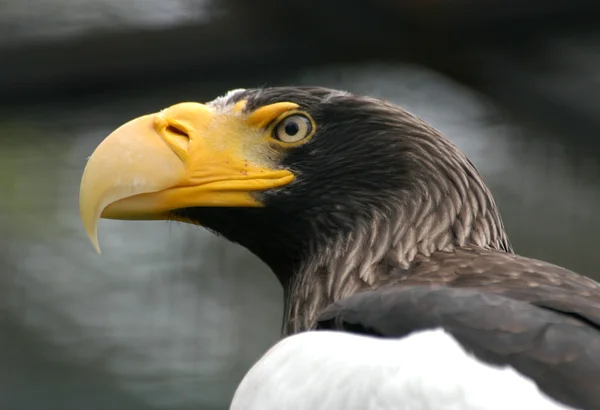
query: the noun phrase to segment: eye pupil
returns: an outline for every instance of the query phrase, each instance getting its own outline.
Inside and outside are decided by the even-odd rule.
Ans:
[[[299,131],[299,127],[297,123],[292,121],[290,121],[285,125],[284,129],[286,134],[290,136],[295,136]]]

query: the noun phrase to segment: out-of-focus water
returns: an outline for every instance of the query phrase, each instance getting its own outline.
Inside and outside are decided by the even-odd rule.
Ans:
[[[101,140],[117,126],[133,117],[185,100],[208,101],[232,88],[284,84],[324,85],[388,99],[403,106],[443,131],[468,154],[493,189],[517,252],[558,263],[593,276],[600,261],[595,242],[600,220],[595,211],[600,203],[600,190],[596,182],[600,173],[594,153],[574,159],[566,154],[564,142],[546,133],[511,122],[486,100],[442,77],[418,68],[399,65],[356,65],[306,70],[287,77],[265,75],[262,79],[233,84],[200,83],[164,89],[154,84],[138,94],[105,95],[78,101],[57,101],[51,106],[34,106],[19,111],[0,114],[0,231],[0,383],[0,409],[38,408],[64,409],[226,409],[236,385],[247,368],[279,336],[282,290],[266,267],[245,250],[194,227],[172,223],[102,221],[100,227],[101,256],[96,254],[84,235],[78,212],[78,187],[85,160]]]

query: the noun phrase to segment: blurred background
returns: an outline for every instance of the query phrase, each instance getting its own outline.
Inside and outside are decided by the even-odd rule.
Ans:
[[[126,120],[185,100],[208,101],[232,88],[283,85],[322,85],[384,98],[403,106],[440,129],[469,155],[493,190],[517,253],[554,262],[599,280],[600,178],[600,2],[579,0],[512,2],[504,0],[364,0],[283,2],[275,0],[0,0],[0,409],[226,410],[236,385],[250,365],[279,337],[282,291],[270,271],[250,253],[192,226],[158,222],[100,222],[101,256],[97,255],[85,236],[78,214],[78,187],[86,159],[106,135]]]

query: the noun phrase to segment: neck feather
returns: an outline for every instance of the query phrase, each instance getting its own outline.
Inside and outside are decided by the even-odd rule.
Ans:
[[[437,172],[424,173],[422,179],[416,181],[408,195],[398,195],[384,208],[374,209],[371,214],[356,221],[353,229],[325,241],[300,267],[292,276],[285,291],[284,334],[292,334],[315,327],[319,312],[335,301],[362,290],[375,288],[386,281],[392,272],[404,271],[409,276],[411,265],[416,257],[427,257],[436,252],[451,252],[457,248],[469,246],[512,252],[512,247],[505,232],[502,220],[490,192],[473,166],[464,156],[460,154],[433,157],[437,163],[425,164]]]

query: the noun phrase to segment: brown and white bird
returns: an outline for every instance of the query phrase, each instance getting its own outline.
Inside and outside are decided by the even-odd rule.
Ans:
[[[208,103],[185,102],[127,122],[103,141],[88,161],[81,183],[80,204],[84,226],[98,252],[97,227],[99,219],[175,220],[198,224],[248,248],[270,267],[284,288],[283,340],[266,353],[244,378],[233,400],[232,409],[533,409],[600,409],[600,284],[558,266],[514,254],[492,195],[472,163],[445,136],[401,108],[376,99],[319,87],[283,87],[232,91]]]

